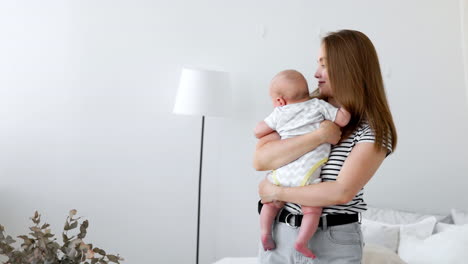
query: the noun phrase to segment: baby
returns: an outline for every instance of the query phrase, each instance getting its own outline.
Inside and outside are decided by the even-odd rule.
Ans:
[[[318,129],[322,121],[329,120],[334,122],[341,127],[346,126],[350,119],[350,114],[344,109],[335,107],[323,100],[310,98],[307,82],[302,74],[294,70],[285,70],[277,74],[270,83],[270,95],[275,109],[266,119],[258,124],[254,130],[256,138],[260,138],[275,131],[284,139],[301,135]],[[331,148],[330,144],[322,144],[312,151],[305,154],[296,160],[268,173],[267,177],[272,182],[278,185],[291,187],[308,185],[313,183],[320,182],[320,176],[321,166],[327,161]],[[295,246],[295,249],[307,257],[314,258],[315,256],[307,246],[308,242],[315,232],[318,226],[322,210],[320,207],[301,206],[303,214],[303,218]],[[271,232],[273,222],[277,214],[284,204],[278,202],[265,204],[262,209],[260,215],[261,239],[264,250],[273,250],[276,246]]]

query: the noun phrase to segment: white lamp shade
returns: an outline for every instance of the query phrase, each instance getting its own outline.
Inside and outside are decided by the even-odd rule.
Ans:
[[[183,68],[181,73],[180,82],[177,93],[173,112],[177,114],[216,116],[229,116],[230,114],[232,104],[231,89],[228,72],[205,70],[190,68]]]

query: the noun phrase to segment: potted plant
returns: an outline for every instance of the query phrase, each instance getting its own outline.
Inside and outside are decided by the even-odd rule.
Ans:
[[[51,233],[47,223],[41,224],[40,215],[37,211],[31,219],[34,225],[29,228],[31,232],[27,235],[21,235],[17,237],[24,240],[19,249],[12,246],[16,242],[10,235],[5,235],[5,228],[0,224],[0,255],[6,256],[9,259],[3,264],[97,264],[120,263],[123,259],[118,255],[107,254],[104,250],[93,246],[84,242],[89,222],[86,220],[79,222],[82,217],[75,217],[77,210],[71,210],[66,220],[62,235],[63,243],[59,244],[56,240],[55,235]],[[79,224],[79,232],[72,232]]]

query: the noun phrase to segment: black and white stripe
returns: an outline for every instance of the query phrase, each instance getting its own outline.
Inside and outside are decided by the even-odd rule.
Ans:
[[[360,124],[356,130],[346,139],[340,142],[339,144],[332,147],[328,162],[322,167],[321,176],[323,182],[335,181],[346,159],[356,144],[364,142],[375,142],[375,136],[373,131],[367,122]],[[322,215],[333,214],[354,214],[362,212],[367,209],[367,205],[363,197],[364,191],[362,188],[351,201],[346,204],[323,207]],[[300,208],[297,204],[286,203],[286,209],[292,213],[297,214],[301,214]],[[391,154],[391,144],[387,143],[388,154]]]

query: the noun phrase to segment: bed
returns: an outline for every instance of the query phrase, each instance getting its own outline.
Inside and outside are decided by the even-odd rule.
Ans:
[[[363,258],[363,264],[430,264],[434,263],[461,264],[468,264],[468,212],[452,208],[449,215],[423,214],[399,210],[370,207],[362,216],[362,231],[365,244]],[[256,257],[233,258],[228,256],[212,264],[257,264]]]

